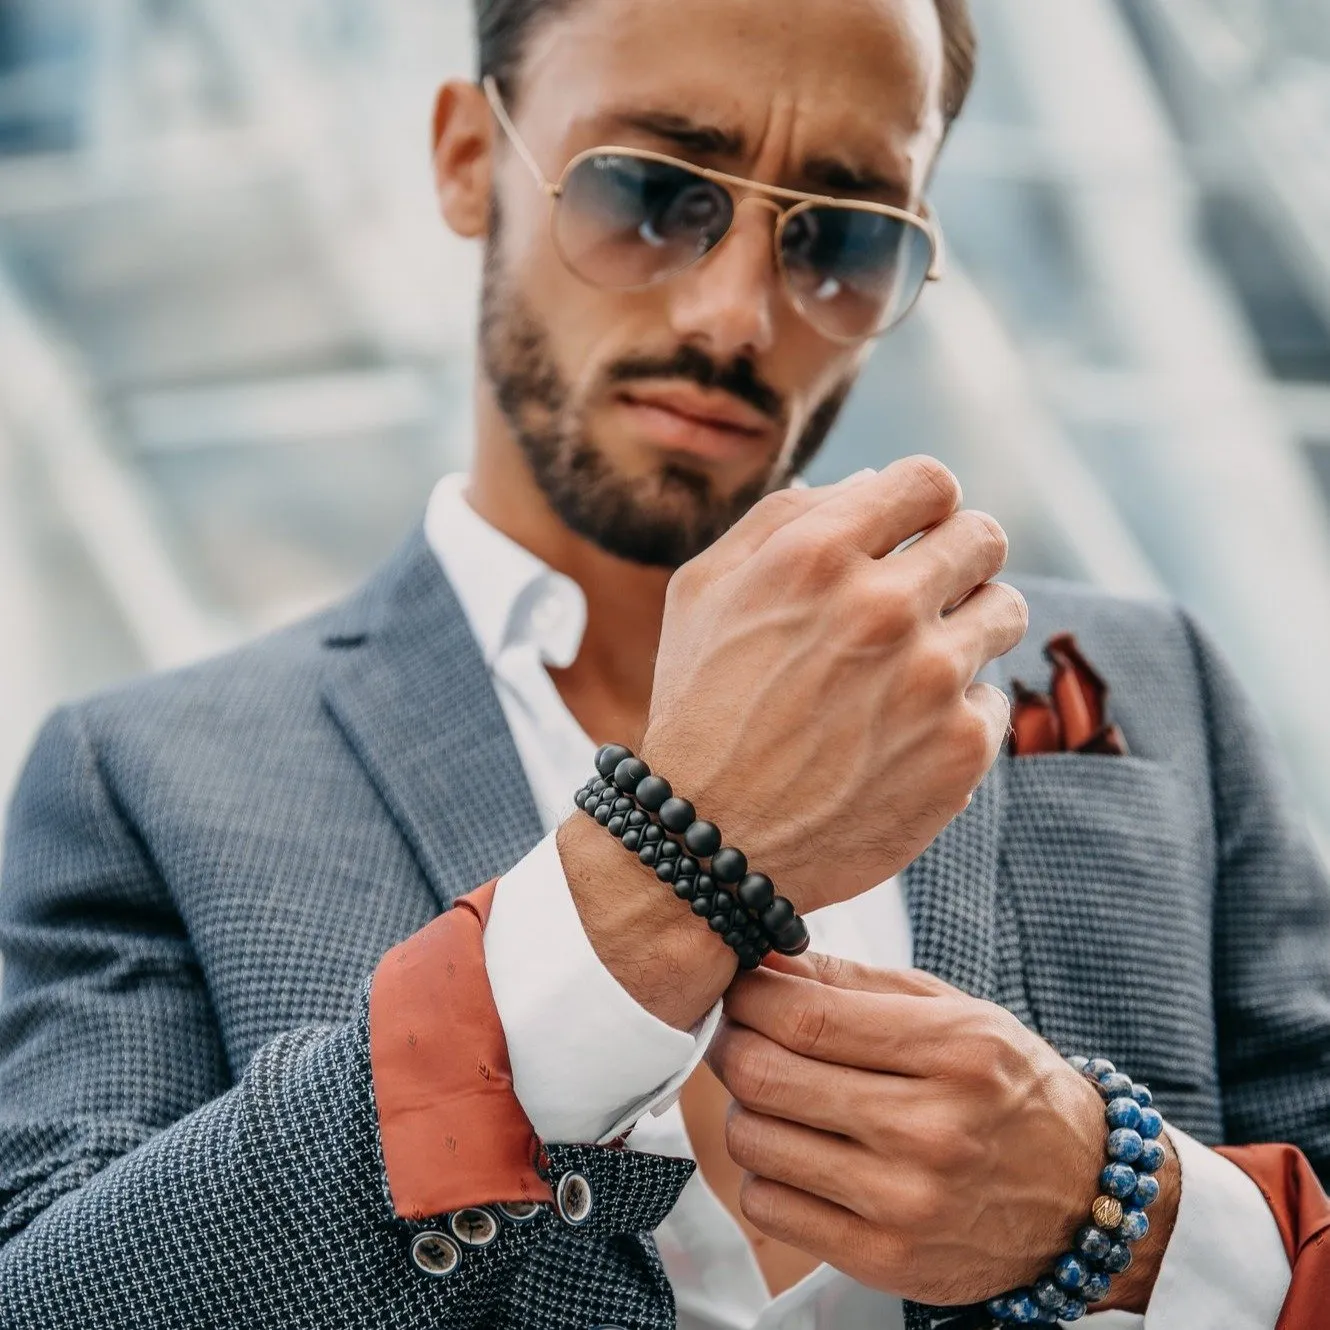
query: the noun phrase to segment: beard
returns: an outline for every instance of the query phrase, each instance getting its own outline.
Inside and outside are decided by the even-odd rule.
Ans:
[[[819,452],[847,397],[852,381],[846,378],[814,409],[787,458],[732,492],[721,492],[707,474],[680,461],[664,461],[651,475],[624,475],[590,435],[554,357],[550,334],[501,267],[496,208],[484,260],[479,343],[482,366],[501,410],[546,501],[566,527],[612,556],[641,565],[677,569],[711,545],[767,493],[787,486]],[[726,391],[760,411],[780,427],[787,417],[781,395],[759,378],[751,359],[739,357],[724,366],[695,346],[682,345],[667,359],[633,358],[618,361],[605,372],[609,385],[656,379],[686,380],[705,388]]]

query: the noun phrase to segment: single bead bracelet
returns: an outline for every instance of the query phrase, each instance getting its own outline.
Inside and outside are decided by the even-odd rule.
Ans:
[[[777,894],[770,877],[750,870],[745,854],[724,842],[717,825],[699,818],[692,803],[675,795],[668,781],[652,772],[647,764],[622,745],[605,745],[596,752],[595,764],[598,774],[577,791],[573,802],[616,837],[675,892],[735,952],[742,969],[754,969],[770,950],[797,956],[809,947],[808,929],[788,899]]]
[[[987,1310],[998,1324],[1054,1324],[1082,1319],[1089,1307],[1107,1297],[1113,1275],[1124,1272],[1132,1262],[1130,1246],[1150,1231],[1145,1209],[1158,1198],[1160,1187],[1155,1175],[1168,1156],[1160,1137],[1164,1124],[1161,1115],[1152,1106],[1151,1091],[1120,1072],[1105,1058],[1072,1057],[1067,1062],[1093,1083],[1106,1102],[1107,1162],[1099,1175],[1100,1194],[1092,1206],[1091,1221],[1076,1233],[1072,1249],[1057,1259],[1050,1272],[1031,1285],[988,1300]]]

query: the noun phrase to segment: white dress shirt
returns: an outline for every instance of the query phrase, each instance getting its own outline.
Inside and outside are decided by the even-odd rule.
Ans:
[[[486,523],[466,503],[464,474],[441,480],[426,511],[426,535],[461,603],[492,677],[547,836],[499,882],[484,939],[487,969],[508,1046],[516,1093],[537,1132],[547,1141],[608,1141],[636,1123],[628,1143],[640,1151],[694,1157],[677,1099],[679,1089],[700,1060],[719,1020],[720,1004],[690,1033],[665,1025],[636,1003],[608,972],[587,940],[569,892],[552,833],[574,810],[571,795],[591,771],[595,745],[566,708],[545,668],[572,664],[585,631],[586,603],[580,587]],[[1273,1330],[1291,1278],[1276,1223],[1254,1183],[1228,1161],[1170,1127],[1184,1179],[1177,1222],[1146,1317],[1108,1311],[1086,1319],[1099,1330]],[[698,1171],[654,1236],[677,1300],[680,1330],[901,1330],[901,1299],[866,1287],[824,1264],[775,1299],[770,1296],[748,1239]],[[812,912],[807,919],[815,949],[883,968],[911,964],[911,922],[895,878],[850,901]]]

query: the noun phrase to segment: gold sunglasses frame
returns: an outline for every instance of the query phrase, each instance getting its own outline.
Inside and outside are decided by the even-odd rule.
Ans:
[[[705,167],[669,155],[625,145],[601,145],[578,152],[564,167],[556,184],[548,178],[525,143],[507,111],[493,76],[485,76],[481,84],[491,109],[513,147],[550,203],[550,232],[553,245],[566,269],[580,280],[600,289],[638,291],[652,288],[705,260],[723,245],[732,232],[739,205],[751,199],[778,214],[772,237],[775,257],[787,298],[802,318],[824,338],[848,346],[879,338],[900,324],[915,307],[927,283],[941,280],[945,272],[945,248],[941,228],[926,206],[923,216],[889,205],[804,192],[755,181]],[[571,174],[587,159],[611,153],[670,165],[722,186],[731,196],[734,215],[718,242],[689,262],[650,281],[628,286],[613,286],[596,282],[579,272],[562,249],[555,220],[556,208]],[[781,239],[789,220],[812,207],[828,205],[879,214],[904,222],[922,231],[930,244],[930,260],[924,281],[907,306],[884,326],[869,333],[857,335],[832,333],[823,328],[804,306],[787,269]]]

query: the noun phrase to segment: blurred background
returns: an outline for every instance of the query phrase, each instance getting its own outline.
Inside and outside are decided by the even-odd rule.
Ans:
[[[429,102],[440,79],[472,69],[465,0],[0,0],[0,801],[44,712],[61,699],[214,651],[338,596],[389,552],[419,517],[434,478],[467,463],[476,256],[438,223],[428,175]],[[1330,361],[1330,0],[976,0],[982,45],[979,84],[945,155],[933,197],[949,238],[953,267],[908,323],[880,346],[814,480],[926,449],[960,473],[970,502],[997,513],[1011,534],[1015,569],[1085,579],[1124,593],[1174,596],[1198,614],[1233,659],[1282,745],[1317,827],[1330,830]]]

